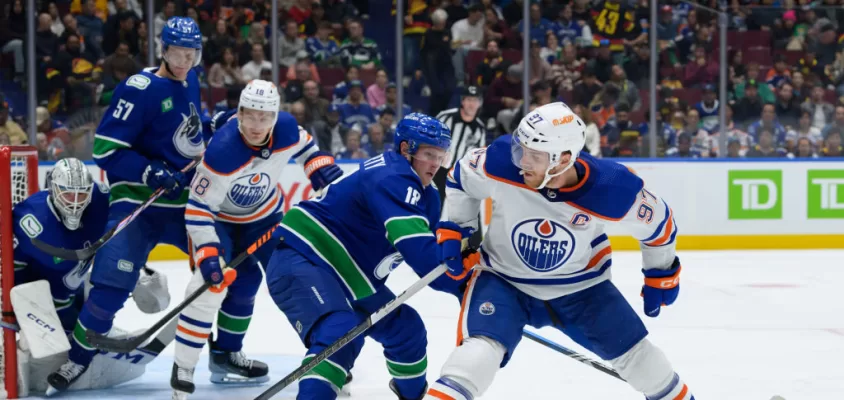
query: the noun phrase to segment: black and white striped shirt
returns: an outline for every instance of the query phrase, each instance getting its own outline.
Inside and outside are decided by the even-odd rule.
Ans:
[[[469,151],[486,145],[486,133],[485,126],[477,116],[470,122],[465,122],[462,118],[460,112],[460,108],[453,108],[440,112],[436,118],[442,122],[450,129],[452,136],[451,144],[449,152],[449,157],[443,162],[442,167],[449,169]]]

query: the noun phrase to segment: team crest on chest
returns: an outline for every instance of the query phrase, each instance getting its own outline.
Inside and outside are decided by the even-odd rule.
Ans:
[[[182,120],[175,132],[173,136],[173,144],[177,151],[183,156],[187,158],[194,158],[199,156],[203,153],[204,149],[202,130],[202,123],[200,117],[194,104],[190,102],[190,115],[181,114]]]
[[[575,237],[566,227],[556,221],[540,218],[532,218],[517,223],[511,233],[511,240],[514,250],[525,265],[532,270],[539,272],[549,272],[561,267],[571,256],[575,247]]]
[[[231,203],[239,207],[246,208],[252,207],[261,203],[267,196],[271,192],[270,188],[271,180],[268,174],[264,173],[255,173],[251,174],[247,174],[235,180],[232,185],[227,197]]]

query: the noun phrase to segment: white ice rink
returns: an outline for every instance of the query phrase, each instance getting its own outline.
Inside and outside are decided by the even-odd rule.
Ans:
[[[683,263],[680,299],[655,319],[643,317],[650,332],[650,339],[665,351],[698,400],[768,400],[775,394],[790,400],[844,400],[844,251],[690,252],[679,252]],[[500,371],[484,399],[572,399],[643,400],[642,396],[615,379],[528,340],[523,340],[506,368]],[[249,356],[269,363],[272,384],[300,364],[304,349],[296,334],[262,287],[244,348]],[[428,329],[429,382],[437,378],[440,367],[454,347],[459,303],[454,297],[426,289],[408,302],[420,312]],[[173,345],[151,364],[142,378],[112,389],[63,394],[61,399],[169,399]],[[386,386],[389,379],[379,345],[369,339],[353,371],[355,381],[348,386],[352,399],[387,400],[396,398]],[[614,256],[614,282],[642,316],[639,292],[642,281],[639,252],[617,252]],[[208,383],[206,351],[195,378],[198,387],[193,399],[251,399],[270,386],[233,388]],[[168,274],[173,306],[181,300],[189,274],[185,262],[153,263]],[[149,326],[159,317],[140,313],[131,300],[117,316],[117,325],[130,330]],[[409,269],[399,269],[390,276],[388,285],[398,293],[417,279]],[[578,351],[584,351],[554,329],[545,328],[540,333]],[[295,386],[282,392],[277,399],[295,399]]]

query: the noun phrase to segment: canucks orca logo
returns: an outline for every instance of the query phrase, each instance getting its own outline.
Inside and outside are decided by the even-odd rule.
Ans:
[[[235,180],[232,185],[227,197],[235,205],[239,207],[246,208],[252,207],[261,203],[267,196],[270,192],[270,185],[271,181],[269,175],[265,173],[254,173],[245,175]]]
[[[174,146],[181,155],[187,158],[195,158],[203,154],[204,148],[202,130],[202,123],[200,117],[194,104],[190,102],[190,115],[181,114],[183,120],[177,128],[173,137]]]
[[[383,280],[395,269],[404,261],[403,257],[400,253],[397,252],[390,254],[383,258],[376,267],[373,273],[376,279]]]
[[[571,256],[575,247],[575,239],[573,234],[562,225],[552,220],[537,218],[523,220],[512,229],[511,238],[514,249],[524,264],[534,271],[543,272],[552,271],[562,266]]]

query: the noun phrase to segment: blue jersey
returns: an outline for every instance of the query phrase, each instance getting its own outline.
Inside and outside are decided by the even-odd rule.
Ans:
[[[82,216],[80,227],[73,231],[67,229],[61,221],[58,212],[49,200],[48,190],[40,191],[13,207],[14,254],[15,284],[21,284],[44,279],[49,282],[54,304],[60,315],[73,304],[75,297],[81,289],[91,260],[79,261],[63,260],[40,251],[32,244],[31,239],[36,238],[48,244],[62,248],[77,249],[85,248],[103,235],[107,221],[109,192],[105,186],[97,184],[93,191],[91,201]]]
[[[295,249],[314,263],[329,269],[342,283],[350,299],[357,300],[370,296],[383,286],[388,275],[400,262],[402,257],[420,275],[429,272],[438,265],[438,247],[432,228],[439,221],[440,203],[438,191],[431,185],[424,187],[406,159],[397,153],[389,152],[362,162],[358,170],[340,178],[327,187],[320,198],[302,202],[290,209],[284,218],[279,232],[287,245]]]
[[[364,133],[370,124],[375,123],[376,119],[371,106],[364,101],[363,101],[358,105],[356,106],[347,102],[339,104],[338,106],[340,113],[340,119],[342,123],[349,127],[358,124]]]
[[[106,172],[111,188],[111,203],[126,202],[139,204],[151,196],[152,190],[142,183],[142,174],[152,160],[162,160],[173,169],[180,170],[204,152],[203,124],[210,122],[201,116],[200,87],[196,73],[191,69],[185,81],[178,81],[156,76],[154,70],[146,70],[120,83],[115,90],[111,103],[97,129],[93,151],[95,162]],[[164,207],[185,206],[188,196],[186,190],[178,200],[160,198],[152,205]]]

